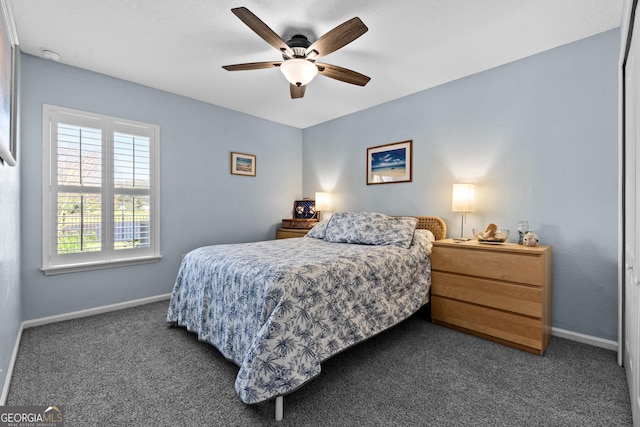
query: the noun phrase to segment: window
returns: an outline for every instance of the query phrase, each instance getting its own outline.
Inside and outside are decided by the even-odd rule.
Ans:
[[[159,126],[152,125],[59,107],[45,105],[43,111],[44,178],[43,189],[43,253],[42,268],[45,274],[53,274],[156,261],[160,259],[159,246],[159,146]]]

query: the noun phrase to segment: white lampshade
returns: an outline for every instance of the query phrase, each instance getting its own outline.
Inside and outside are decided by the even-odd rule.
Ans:
[[[284,61],[280,66],[280,69],[286,78],[290,83],[298,86],[302,86],[307,84],[315,77],[318,72],[317,67],[311,62],[307,60],[299,58],[295,58]]]
[[[464,183],[462,184],[453,184],[452,201],[452,212],[473,212],[474,192],[474,184],[469,184]]]
[[[326,192],[315,192],[315,203],[316,211],[324,212],[331,211],[331,194]]]

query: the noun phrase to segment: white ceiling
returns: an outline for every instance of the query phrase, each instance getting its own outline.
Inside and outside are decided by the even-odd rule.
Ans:
[[[43,47],[61,54],[60,62],[160,89],[299,128],[303,128],[395,99],[617,27],[621,24],[622,0],[226,0],[6,0],[13,15],[22,52],[39,56]],[[221,65],[249,62],[281,60],[280,54],[252,31],[229,10],[240,6],[247,7],[285,40],[295,32],[309,35],[312,40],[356,15],[370,28],[367,33],[342,49],[322,58],[324,62],[352,69],[371,77],[369,84],[362,88],[318,75],[308,86],[304,99],[290,99],[288,83],[277,68],[251,71],[227,72]]]

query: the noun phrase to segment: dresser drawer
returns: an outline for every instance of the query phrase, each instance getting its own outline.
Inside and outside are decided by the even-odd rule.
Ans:
[[[539,318],[542,317],[542,289],[538,287],[526,286],[473,277],[465,276],[437,271],[432,271],[432,278],[431,295],[451,298],[476,304]]]
[[[432,253],[432,269],[447,272],[454,272],[467,275],[514,282],[540,286],[544,283],[545,270],[539,253],[529,254],[525,253],[494,250],[475,250],[469,247],[452,247],[440,246]]]
[[[308,233],[309,229],[295,229],[283,228],[279,228],[276,232],[276,239],[298,238],[303,237]]]
[[[447,299],[432,295],[432,315],[434,322],[460,328],[466,330],[520,345],[541,353],[546,346],[543,336],[543,325],[540,319],[527,317],[453,300]]]

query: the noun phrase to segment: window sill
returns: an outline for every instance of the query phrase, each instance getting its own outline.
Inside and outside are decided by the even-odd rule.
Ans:
[[[148,257],[132,258],[120,260],[91,262],[87,263],[63,265],[59,266],[43,268],[41,270],[46,276],[53,275],[86,271],[135,265],[159,262],[163,258],[160,256],[150,256]]]

